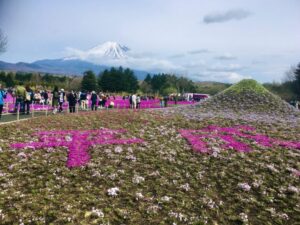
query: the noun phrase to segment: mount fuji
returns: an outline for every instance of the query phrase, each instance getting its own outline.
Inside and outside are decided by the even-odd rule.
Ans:
[[[85,71],[90,70],[94,71],[97,74],[113,66],[117,67],[122,66],[127,66],[125,62],[129,58],[127,55],[129,48],[121,45],[115,42],[105,42],[104,44],[96,46],[86,51],[76,50],[78,49],[68,48],[67,50],[70,56],[64,58],[58,59],[48,59],[40,60],[30,63],[21,62],[15,63],[8,63],[0,60],[0,70],[8,71],[21,72],[35,72],[56,74],[81,76]],[[139,69],[131,68],[139,80],[143,80],[146,76],[148,72]]]
[[[169,72],[175,72],[183,69],[179,66],[174,64],[166,60],[143,57],[137,57],[130,53],[130,49],[116,42],[109,41],[99,45],[98,45],[85,51],[73,48],[66,48],[67,57],[59,59],[48,59],[40,60],[30,63],[21,62],[14,64],[0,61],[0,70],[12,71],[31,72],[72,75],[82,75],[85,71],[90,70],[94,71],[97,74],[108,68],[121,66],[123,67],[132,69],[139,80],[143,80],[148,73]]]
[[[119,43],[115,42],[108,41],[100,45],[98,45],[86,51],[82,51],[77,49],[69,48],[67,49],[71,54],[72,55],[63,59],[68,60],[73,59],[90,60],[98,59],[107,60],[121,60],[126,59],[128,58],[127,53],[130,49],[128,47],[120,45]]]

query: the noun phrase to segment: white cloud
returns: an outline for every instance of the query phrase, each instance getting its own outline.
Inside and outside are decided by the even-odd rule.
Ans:
[[[232,72],[239,71],[245,68],[245,67],[238,64],[234,64],[224,65],[217,64],[217,65],[210,66],[208,69],[208,71],[219,72]]]
[[[234,56],[230,53],[226,53],[222,55],[220,55],[215,57],[215,59],[220,60],[233,60],[238,58]]]
[[[250,16],[252,13],[246,10],[242,9],[234,9],[230,10],[222,12],[217,12],[206,15],[203,19],[204,23],[210,24],[211,23],[219,23],[226,22],[232,20],[241,20],[246,18]]]
[[[191,55],[200,54],[209,53],[210,51],[206,49],[198,49],[200,50],[196,50],[188,51],[188,54],[193,54]]]
[[[173,72],[171,73],[180,72],[186,71],[184,67],[175,64],[170,61],[163,59],[159,59],[152,57],[147,57],[140,55],[136,53],[131,55],[126,55],[122,58],[118,59],[106,57],[105,55],[89,54],[89,50],[85,51],[80,50],[73,48],[68,47],[64,53],[70,57],[66,57],[65,60],[76,59],[84,60],[92,63],[100,65],[115,66],[120,66],[127,67],[135,69],[148,71],[155,72]]]
[[[231,72],[227,73],[222,73],[218,75],[214,76],[218,79],[226,81],[232,83],[234,83],[244,79],[248,79],[252,77],[251,76],[247,76],[239,74],[239,73],[234,72]]]

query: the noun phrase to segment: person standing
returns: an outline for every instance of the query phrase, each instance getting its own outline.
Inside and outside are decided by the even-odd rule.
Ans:
[[[25,87],[26,93],[26,95],[24,103],[24,107],[25,107],[24,111],[26,111],[26,114],[29,115],[30,111],[30,104],[32,104],[34,95],[33,91],[31,90],[29,86],[27,86]]]
[[[98,97],[95,91],[92,91],[91,98],[91,109],[92,111],[97,110],[97,101]]]
[[[53,111],[55,114],[57,111],[58,104],[59,98],[59,93],[58,88],[59,87],[55,86],[53,91],[52,94],[52,107],[54,108]]]
[[[75,113],[75,108],[77,100],[77,97],[75,92],[73,91],[71,91],[67,96],[67,100],[69,104],[69,109],[70,113]]]
[[[48,92],[46,89],[43,93],[44,103],[46,105],[48,105],[48,101],[49,95],[48,97]]]
[[[102,106],[104,109],[107,101],[107,95],[104,95],[102,99]]]
[[[19,109],[19,113],[20,112],[23,114],[25,114],[25,107],[24,102],[26,98],[26,91],[25,87],[21,86],[17,86],[16,89],[15,94],[16,98],[15,107],[15,111],[16,113]]]
[[[141,99],[140,95],[138,93],[136,100],[137,108],[140,109]]]
[[[83,90],[80,95],[81,109],[83,110],[87,110],[87,93]]]
[[[62,112],[63,110],[63,104],[65,100],[65,94],[64,89],[60,89],[62,90],[59,92],[59,112]]]
[[[137,101],[137,97],[134,93],[132,96],[132,108],[135,109],[136,109]]]
[[[132,95],[130,95],[129,98],[129,104],[130,106],[128,107],[132,108]]]
[[[0,121],[1,119],[2,113],[4,104],[4,100],[6,97],[6,92],[2,89],[2,85],[0,82]]]
[[[162,97],[159,98],[160,102],[160,107],[163,108],[164,106],[164,98]]]
[[[164,99],[164,107],[168,107],[168,99],[169,101],[168,96],[164,96],[163,101]]]

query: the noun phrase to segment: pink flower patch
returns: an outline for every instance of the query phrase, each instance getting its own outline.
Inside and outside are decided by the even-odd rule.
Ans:
[[[15,143],[10,146],[15,149],[20,149],[29,148],[36,149],[54,147],[65,147],[69,150],[68,154],[67,167],[71,168],[74,167],[78,167],[86,165],[90,160],[90,156],[88,153],[89,148],[94,145],[103,145],[118,144],[122,145],[125,144],[142,143],[144,140],[135,138],[131,139],[118,139],[117,135],[126,132],[125,130],[119,130],[102,129],[98,130],[73,130],[51,131],[47,131],[39,132],[34,134],[35,136],[39,136],[39,142]]]
[[[212,125],[202,129],[196,130],[183,129],[179,131],[182,136],[191,144],[193,149],[198,152],[203,153],[207,153],[210,151],[208,147],[208,143],[210,139],[219,139],[226,143],[221,146],[224,149],[234,149],[239,152],[249,152],[252,150],[249,145],[241,141],[242,139],[246,139],[254,141],[259,145],[267,147],[270,147],[275,145],[287,148],[296,149],[300,149],[300,142],[292,141],[284,141],[271,138],[265,135],[259,134],[250,134],[249,131],[255,131],[255,128],[250,126],[244,126],[224,127],[214,126]],[[239,140],[238,142],[237,137]]]

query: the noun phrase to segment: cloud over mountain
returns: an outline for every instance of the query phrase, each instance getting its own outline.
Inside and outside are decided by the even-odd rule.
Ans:
[[[104,43],[93,48],[89,49],[85,51],[77,49],[71,48],[66,49],[68,56],[63,60],[69,60],[78,59],[86,61],[91,62],[98,65],[117,66],[129,67],[135,69],[152,71],[157,72],[179,72],[184,70],[184,68],[169,61],[164,59],[161,59],[139,55],[135,53],[131,55],[128,47],[124,46],[112,41],[109,41]]]
[[[232,20],[241,20],[246,18],[253,14],[252,13],[246,10],[242,9],[234,9],[230,10],[222,12],[217,12],[206,15],[203,19],[203,22],[207,24],[214,23],[219,23],[226,22]]]

